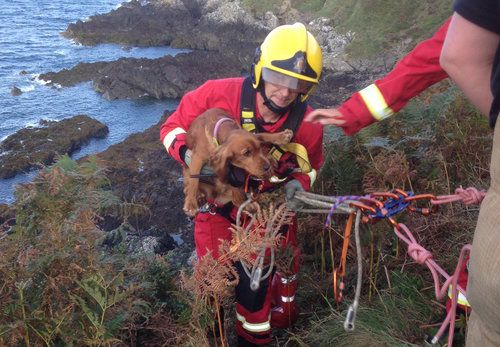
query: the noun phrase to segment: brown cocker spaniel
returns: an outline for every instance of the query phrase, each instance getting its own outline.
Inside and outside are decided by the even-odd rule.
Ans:
[[[195,119],[188,130],[186,139],[187,147],[192,150],[190,166],[184,168],[184,185],[185,201],[183,209],[187,215],[193,216],[198,212],[199,202],[208,199],[216,199],[220,204],[232,201],[237,207],[247,199],[242,188],[234,187],[227,183],[230,165],[244,169],[250,175],[260,179],[266,179],[272,177],[274,169],[271,161],[262,147],[263,143],[282,145],[289,143],[293,135],[292,130],[287,130],[277,133],[268,133],[252,134],[242,129],[238,123],[223,110],[219,109],[209,109]],[[216,176],[213,182],[208,183],[200,182],[199,176],[202,168],[206,164],[213,168]]]

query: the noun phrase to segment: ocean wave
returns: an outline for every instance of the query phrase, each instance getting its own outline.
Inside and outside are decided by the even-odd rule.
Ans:
[[[121,1],[120,3],[116,5],[114,9],[116,9],[114,10],[118,9],[123,6],[123,3],[127,3],[131,1],[129,0],[127,1]]]
[[[29,92],[30,92],[34,90],[35,89],[35,85],[33,84],[30,85],[18,88],[24,93]]]
[[[76,41],[74,40],[76,39],[69,39],[71,45],[76,46],[83,46],[82,44]]]
[[[66,56],[68,52],[68,50],[62,49],[54,51],[55,54],[59,55]]]
[[[29,121],[26,124],[25,122],[24,128],[42,128],[47,126],[40,123],[40,122],[44,121],[45,122],[54,122],[58,121],[58,119],[49,117],[43,117],[45,118],[36,119]]]
[[[40,76],[40,74],[32,74],[31,76],[35,83],[42,85],[46,85],[52,82],[50,81],[52,80],[44,80],[39,78]]]

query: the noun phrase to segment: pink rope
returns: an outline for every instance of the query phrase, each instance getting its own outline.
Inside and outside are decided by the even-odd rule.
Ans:
[[[438,196],[436,198],[431,200],[431,203],[435,205],[454,202],[458,201],[462,201],[465,205],[476,204],[480,204],[484,198],[486,194],[486,190],[480,190],[480,191],[475,188],[471,187],[464,189],[460,187],[455,190],[455,194]]]
[[[420,264],[425,264],[431,272],[434,281],[435,295],[438,300],[442,299],[445,295],[450,284],[452,285],[452,305],[447,315],[438,332],[433,339],[433,344],[437,343],[449,324],[448,346],[452,347],[458,292],[459,291],[466,295],[466,291],[462,287],[458,285],[458,277],[465,258],[464,254],[471,249],[471,245],[466,245],[462,248],[458,262],[452,277],[432,259],[432,254],[417,242],[415,238],[407,226],[399,222],[394,228],[394,231],[399,238],[408,245],[408,253],[410,257]],[[440,284],[439,273],[446,279],[441,287]]]

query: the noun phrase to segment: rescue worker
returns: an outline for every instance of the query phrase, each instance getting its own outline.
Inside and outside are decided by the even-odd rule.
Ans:
[[[295,192],[309,189],[314,182],[316,173],[323,163],[322,143],[323,129],[321,125],[302,122],[304,116],[312,110],[305,101],[318,83],[322,69],[322,53],[317,41],[302,23],[277,27],[270,32],[256,52],[250,76],[208,81],[198,88],[184,95],[177,109],[161,127],[161,139],[169,155],[183,165],[189,165],[190,151],[186,148],[185,137],[191,123],[198,115],[211,108],[219,108],[224,110],[247,130],[257,132],[277,132],[288,128],[294,131],[293,145],[284,150],[272,150],[278,159],[278,166],[275,173],[280,183],[266,182],[266,188],[272,188],[284,183],[287,205],[292,209],[300,208],[300,201],[294,198]],[[293,247],[295,256],[293,270],[294,274],[286,277],[277,273],[262,282],[258,290],[254,292],[250,289],[248,276],[242,270],[241,264],[235,264],[240,274],[240,281],[235,291],[237,320],[236,328],[240,345],[261,345],[271,342],[271,326],[285,327],[294,322],[297,317],[295,302],[296,273],[298,269],[298,254],[296,234],[296,221],[283,232],[285,242],[284,247]],[[232,235],[229,229],[236,212],[235,206],[221,205],[214,201],[208,201],[209,209],[200,209],[194,219],[194,236],[197,255],[200,259],[209,252],[217,259],[220,240],[230,240]],[[231,183],[235,186],[243,186],[245,175],[233,168]],[[275,306],[272,307],[273,296]]]
[[[455,0],[453,17],[444,43],[440,63],[468,98],[481,112],[489,117],[490,125],[494,131],[490,170],[491,181],[489,189],[481,205],[470,257],[470,273],[467,293],[472,309],[467,331],[466,346],[500,346],[500,221],[498,210],[500,203],[500,123],[498,119],[500,112],[500,0]]]

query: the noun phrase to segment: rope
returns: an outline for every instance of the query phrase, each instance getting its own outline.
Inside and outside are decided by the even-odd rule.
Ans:
[[[435,286],[435,295],[437,299],[442,299],[445,295],[448,287],[454,279],[432,259],[432,254],[420,245],[417,242],[407,226],[399,222],[394,228],[394,231],[399,238],[408,245],[408,249],[407,253],[418,263],[427,266],[431,272]],[[441,289],[439,286],[439,278],[438,274],[442,275],[446,279]],[[465,290],[458,285],[458,289],[465,294]]]
[[[356,211],[355,232],[355,239],[357,255],[357,282],[355,292],[355,297],[352,304],[349,306],[345,321],[344,322],[344,327],[345,331],[350,332],[354,331],[355,327],[355,322],[361,293],[362,277],[362,252],[359,232],[360,228],[361,215],[361,211],[359,209]]]
[[[475,188],[471,187],[464,189],[460,187],[455,190],[455,194],[439,196],[434,199],[431,199],[431,203],[434,205],[449,203],[458,201],[462,201],[466,205],[476,204],[480,204],[484,198],[486,194],[486,190],[480,190],[480,191]]]
[[[344,325],[345,331],[353,331],[361,292],[362,272],[362,265],[361,261],[362,255],[359,236],[359,225],[362,212],[366,214],[362,222],[375,221],[385,218],[393,225],[395,234],[408,246],[407,254],[419,264],[426,265],[429,269],[433,278],[436,298],[441,299],[445,296],[447,289],[451,284],[451,307],[437,334],[433,338],[431,343],[436,344],[439,340],[449,325],[448,346],[452,347],[456,310],[459,291],[466,295],[466,291],[458,283],[458,278],[465,261],[465,254],[471,250],[471,245],[465,245],[462,249],[454,272],[451,276],[435,262],[431,253],[418,243],[408,227],[401,223],[397,223],[391,216],[402,211],[408,207],[410,211],[419,212],[426,215],[436,210],[419,208],[409,205],[418,200],[428,200],[433,205],[437,205],[460,201],[467,205],[480,204],[486,195],[486,191],[473,188],[464,189],[459,186],[452,195],[435,196],[426,194],[416,196],[411,192],[404,192],[400,190],[395,190],[391,193],[376,193],[364,196],[325,197],[317,194],[302,192],[296,194],[296,198],[311,206],[320,207],[320,209],[304,209],[300,212],[327,213],[326,226],[331,224],[332,213],[356,213],[356,221],[355,230],[358,270],[355,297],[348,310]],[[439,275],[443,276],[445,280],[441,287]],[[334,280],[334,292],[336,289],[336,280]]]
[[[305,208],[300,210],[300,212],[331,214],[335,213],[342,214],[349,214],[354,212],[355,210],[349,206],[350,203],[357,200],[362,197],[356,196],[342,196],[338,197],[332,196],[326,196],[318,194],[307,192],[296,192],[294,197],[303,202],[310,207],[319,207],[319,209],[315,209]],[[329,225],[328,223],[331,219],[331,215],[325,224]]]

